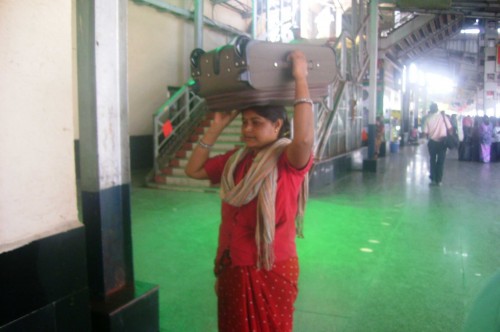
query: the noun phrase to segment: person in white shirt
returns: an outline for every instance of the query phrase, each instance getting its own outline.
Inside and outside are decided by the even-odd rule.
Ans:
[[[438,107],[436,103],[431,103],[430,110],[425,123],[423,131],[426,135],[428,139],[428,149],[430,157],[430,175],[431,185],[436,185],[440,187],[443,176],[444,165],[447,148],[444,141],[448,132],[452,133],[453,128],[449,119],[443,112],[438,112]]]

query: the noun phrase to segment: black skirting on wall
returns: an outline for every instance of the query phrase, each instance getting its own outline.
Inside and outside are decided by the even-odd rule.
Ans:
[[[123,332],[154,332],[159,331],[159,286],[134,280],[133,269],[131,220],[130,205],[130,184],[123,184],[95,192],[82,191],[82,213],[85,223],[88,266],[88,281],[91,304],[92,331]]]
[[[354,151],[322,161],[315,161],[313,168],[310,172],[309,177],[309,189],[311,193],[320,193],[322,189],[331,185],[337,180],[349,174],[350,172],[355,171],[362,170],[363,164],[363,159],[366,158],[368,148],[364,147]]]
[[[131,170],[153,169],[154,156],[153,135],[142,135],[140,136],[130,136],[130,156]],[[75,160],[75,170],[77,179],[81,178],[80,177],[80,157],[79,140],[74,140]]]
[[[153,135],[144,135],[140,136],[130,136],[130,154],[131,168],[132,170],[149,169],[153,169],[154,154],[153,139]]]
[[[0,331],[87,331],[91,330],[89,298],[87,278],[85,238],[84,226],[41,239],[14,250],[0,254],[0,285],[1,289],[0,304]]]

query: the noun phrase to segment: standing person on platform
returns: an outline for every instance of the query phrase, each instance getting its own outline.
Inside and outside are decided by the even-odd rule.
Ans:
[[[464,117],[462,121],[463,135],[463,141],[467,143],[470,143],[472,135],[473,127],[474,122],[471,116],[468,115]]]
[[[385,145],[385,126],[383,120],[381,116],[377,116],[376,119],[376,127],[375,148],[375,158],[378,158],[380,152],[382,141]]]
[[[238,112],[224,113],[215,113],[213,122],[193,152],[185,169],[187,175],[196,179],[210,179],[212,183],[221,183],[222,219],[219,231],[219,240],[214,271],[217,278],[215,288],[218,299],[218,319],[219,331],[293,331],[294,303],[297,297],[299,268],[295,240],[296,235],[302,236],[302,221],[307,194],[307,174],[312,164],[312,148],[314,137],[313,103],[310,98],[307,77],[308,62],[301,51],[293,51],[290,56],[295,84],[293,139],[288,139],[289,125],[284,107],[268,106],[251,107],[242,111],[242,134],[245,147],[209,159],[209,151],[223,130],[236,116]]]
[[[492,121],[494,125],[493,128],[493,137],[491,149],[491,162],[495,162],[500,161],[500,118],[498,118],[493,121]]]
[[[432,103],[430,106],[430,110],[424,128],[424,134],[426,134],[428,139],[428,149],[430,157],[430,176],[431,184],[439,186],[441,185],[447,148],[444,141],[448,132],[452,135],[453,131],[452,126],[447,116],[443,113],[438,112],[438,107],[436,103]]]
[[[422,116],[420,125],[420,129],[422,134],[424,133],[424,129],[425,129],[426,122],[430,114],[428,111],[426,114]]]
[[[479,125],[480,147],[480,161],[484,163],[489,163],[491,154],[491,146],[493,138],[493,128],[488,116],[485,115],[482,120],[481,124]]]

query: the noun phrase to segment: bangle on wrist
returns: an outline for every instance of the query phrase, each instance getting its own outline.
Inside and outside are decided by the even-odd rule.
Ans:
[[[213,148],[213,144],[208,144],[202,141],[204,140],[200,139],[198,143],[198,145],[202,148],[209,150]]]
[[[295,106],[299,104],[306,103],[310,104],[312,107],[314,103],[312,99],[308,98],[299,98],[294,100],[293,106]]]

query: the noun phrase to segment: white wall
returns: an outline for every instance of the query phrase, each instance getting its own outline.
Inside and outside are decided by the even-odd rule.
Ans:
[[[2,135],[0,142],[0,252],[16,248],[36,239],[51,235],[78,226],[73,139],[78,138],[76,82],[76,65],[75,0],[33,0],[29,1],[9,0],[0,0],[0,131]],[[167,86],[179,86],[187,82],[189,75],[189,55],[194,46],[194,23],[168,13],[128,1],[128,27],[129,134],[134,135],[152,135],[152,115],[166,100]],[[249,22],[244,20],[237,14],[219,5],[213,7],[209,0],[205,0],[204,12],[205,16],[242,30],[247,30]],[[204,50],[210,50],[227,43],[230,38],[223,33],[204,29]],[[193,11],[194,1],[164,1],[170,4]]]
[[[129,106],[129,135],[152,135],[152,117],[155,112],[167,99],[167,86],[181,86],[187,82],[190,76],[189,59],[191,51],[195,48],[194,41],[194,23],[167,12],[161,12],[152,7],[129,1],[128,12],[128,44]],[[204,7],[204,15],[217,21],[243,31],[247,30],[249,21],[242,19],[240,15],[219,5],[212,7],[210,0],[205,0]],[[230,38],[222,33],[205,28],[203,49],[210,50],[229,42]],[[189,10],[194,10],[194,1],[162,1],[170,5]],[[243,1],[251,4],[249,0]]]
[[[194,41],[194,26],[193,22],[165,11],[161,12],[150,6],[138,4],[132,1],[128,1],[128,80],[129,102],[129,134],[133,136],[153,134],[152,117],[156,111],[167,99],[167,86],[181,86],[187,82],[190,76],[189,59],[191,51],[195,48]],[[204,15],[216,21],[243,31],[247,30],[250,23],[248,19],[244,20],[238,14],[220,5],[212,6],[210,0],[205,0],[204,7]],[[211,50],[229,42],[231,37],[220,32],[204,28],[204,50]],[[192,11],[194,10],[194,1],[178,0],[161,0],[169,5]],[[75,113],[75,139],[79,138],[77,113]],[[251,4],[251,0],[243,0],[246,4]],[[75,96],[75,106],[77,101]]]
[[[0,162],[0,252],[10,250],[37,239],[79,226],[77,211],[73,139],[74,135],[73,124],[72,37],[72,2],[65,0],[33,0],[29,1],[1,0],[0,5]]]

